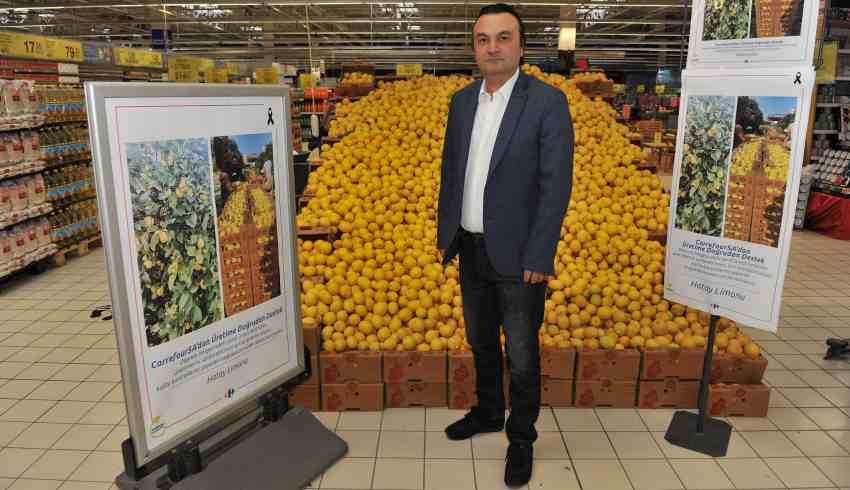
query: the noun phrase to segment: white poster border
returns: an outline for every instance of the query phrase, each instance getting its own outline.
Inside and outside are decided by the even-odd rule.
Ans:
[[[811,66],[794,68],[749,69],[727,70],[687,70],[683,72],[683,82],[671,194],[665,265],[665,298],[716,315],[724,316],[749,326],[773,332],[777,331],[785,276],[787,268],[805,146],[805,136],[811,104],[810,94],[814,83],[814,71]],[[673,285],[680,279],[676,275],[675,265],[679,259],[673,258],[679,233],[695,239],[701,237],[711,242],[731,242],[765,252],[772,247],[725,238],[700,235],[675,228],[678,194],[689,98],[698,95],[741,96],[776,96],[797,97],[797,124],[793,135],[783,208],[783,216],[778,241],[777,267],[774,272],[776,281],[771,296],[768,315],[757,315],[724,306],[716,295],[704,294],[698,299]]]
[[[114,83],[86,83],[86,93],[100,212],[106,254],[130,433],[139,466],[151,461],[183,442],[256,403],[256,397],[282,384],[304,371],[305,364],[302,335],[299,327],[300,299],[295,242],[295,213],[289,101],[287,90],[279,87],[256,87],[225,85]],[[214,395],[216,402],[199,410],[166,433],[153,438],[157,431],[149,400],[142,399],[147,375],[146,351],[163,346],[149,347],[144,335],[137,335],[145,329],[144,318],[139,325],[138,280],[135,240],[132,234],[132,216],[126,217],[130,199],[126,180],[122,176],[126,167],[124,148],[117,144],[115,103],[119,102],[124,107],[174,105],[184,116],[150,120],[150,113],[144,123],[145,136],[135,133],[130,139],[134,141],[191,138],[209,138],[210,144],[213,136],[264,133],[272,133],[274,153],[273,173],[280,284],[280,295],[263,303],[220,320],[168,343],[176,343],[184,340],[190,344],[205,337],[244,325],[256,326],[273,317],[282,324],[280,352],[281,363],[274,369],[255,374],[245,369],[240,375],[254,376],[240,389],[228,389]],[[191,112],[212,102],[225,109],[251,106],[251,118],[192,117]],[[208,374],[214,374],[235,364],[229,363]],[[209,162],[212,171],[213,149],[209,147]],[[217,247],[220,275],[222,270],[220,251]],[[267,343],[263,348],[268,349],[276,345]],[[187,117],[194,123],[186,125]]]
[[[751,66],[776,65],[792,66],[809,65],[813,64],[819,6],[818,2],[810,0],[800,0],[803,4],[801,28],[799,36],[793,36],[703,41],[705,10],[706,3],[713,0],[694,0],[692,8],[691,25],[688,50],[687,69],[697,69],[721,66],[726,69],[737,66],[744,68]],[[754,17],[751,13],[749,23],[755,22]],[[758,0],[750,0],[750,5]]]

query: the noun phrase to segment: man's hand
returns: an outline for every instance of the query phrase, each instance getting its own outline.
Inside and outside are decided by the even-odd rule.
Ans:
[[[536,284],[540,283],[546,280],[546,275],[542,273],[527,270],[523,270],[523,281],[527,283]]]

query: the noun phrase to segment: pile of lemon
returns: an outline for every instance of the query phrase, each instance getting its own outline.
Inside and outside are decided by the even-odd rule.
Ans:
[[[302,313],[304,324],[320,326],[324,349],[331,351],[360,350],[436,350],[466,348],[457,263],[442,267],[436,249],[436,211],[445,125],[451,95],[471,81],[465,77],[424,77],[383,85],[358,102],[341,104],[332,131],[343,139],[334,146],[323,148],[323,164],[310,175],[306,193],[314,196],[296,219],[299,225],[337,226],[342,235],[335,243],[299,241],[299,258],[302,277]],[[664,248],[649,235],[666,231],[669,198],[653,174],[635,169],[642,150],[628,142],[626,128],[616,122],[614,108],[600,99],[592,100],[580,94],[572,80],[524,66],[525,71],[564,91],[569,100],[575,134],[575,152],[571,203],[563,224],[539,338],[544,346],[610,349],[705,346],[708,317],[662,300]]]

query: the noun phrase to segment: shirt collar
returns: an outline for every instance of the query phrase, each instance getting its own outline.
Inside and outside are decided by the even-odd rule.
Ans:
[[[513,76],[504,83],[493,95],[495,98],[496,96],[501,97],[505,101],[509,100],[510,96],[517,81],[518,80],[520,71],[519,66]],[[485,83],[482,79],[482,81],[479,93],[479,98],[482,96],[489,96],[490,94],[486,92],[485,87]]]

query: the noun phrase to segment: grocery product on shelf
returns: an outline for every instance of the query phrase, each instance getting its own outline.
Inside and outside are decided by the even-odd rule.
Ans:
[[[50,236],[52,243],[56,244],[59,249],[65,249],[79,242],[99,234],[98,214],[95,199],[89,199],[59,208],[48,216],[50,228]]]
[[[850,151],[840,150],[827,150],[821,158],[821,159],[813,164],[814,178],[818,187],[821,188],[829,187],[846,188],[850,187]]]
[[[323,164],[311,174],[306,193],[313,196],[297,218],[299,227],[336,227],[341,235],[332,241],[300,242],[300,268],[303,279],[302,313],[304,325],[320,327],[324,350],[452,350],[466,346],[457,265],[441,266],[435,246],[435,216],[445,123],[450,95],[470,81],[464,77],[423,77],[380,86],[360,101],[339,103],[336,120],[330,123],[330,135],[342,139],[335,146],[323,148]],[[540,334],[541,344],[549,347],[616,350],[668,347],[703,348],[706,344],[708,315],[663,300],[663,246],[649,236],[665,232],[669,200],[657,177],[634,166],[642,151],[627,140],[627,127],[617,124],[615,110],[601,99],[586,98],[571,80],[527,67],[526,71],[562,90],[569,99],[575,134],[575,154],[572,202],[563,225]],[[730,322],[723,324],[725,342],[717,344],[717,351],[759,356],[756,345]]]

